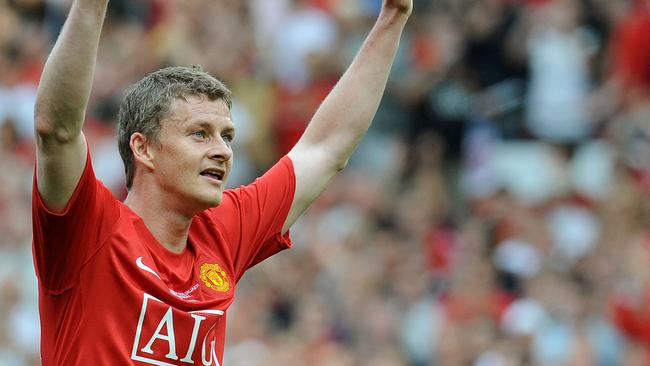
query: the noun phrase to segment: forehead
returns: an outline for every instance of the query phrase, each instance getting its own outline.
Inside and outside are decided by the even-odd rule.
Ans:
[[[206,97],[190,96],[185,99],[173,99],[167,119],[173,123],[170,124],[181,127],[196,122],[225,124],[232,125],[232,119],[231,112],[226,102],[220,99],[212,101]]]

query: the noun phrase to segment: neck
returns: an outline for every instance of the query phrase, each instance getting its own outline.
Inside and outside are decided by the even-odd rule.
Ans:
[[[147,227],[160,244],[172,252],[179,253],[183,252],[186,248],[189,229],[193,215],[184,214],[166,205],[164,199],[153,199],[145,194],[138,194],[137,191],[130,191],[124,203],[138,215],[139,215]]]

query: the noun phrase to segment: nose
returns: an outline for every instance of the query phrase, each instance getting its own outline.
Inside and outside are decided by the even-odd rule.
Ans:
[[[225,142],[223,138],[219,138],[217,142],[212,146],[209,152],[209,157],[212,159],[221,161],[225,162],[231,159],[233,154],[232,148],[229,143]]]

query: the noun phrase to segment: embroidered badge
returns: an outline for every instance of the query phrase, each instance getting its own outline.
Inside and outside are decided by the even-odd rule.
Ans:
[[[209,288],[215,291],[220,292],[226,292],[230,289],[230,285],[228,281],[226,273],[218,264],[213,264],[205,263],[200,266],[200,278],[205,285]]]

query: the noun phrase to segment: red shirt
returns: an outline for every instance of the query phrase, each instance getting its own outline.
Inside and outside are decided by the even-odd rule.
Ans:
[[[33,191],[33,249],[36,271],[39,282],[39,306],[42,332],[41,349],[42,365],[218,365],[222,362],[225,336],[226,312],[233,300],[236,285],[245,271],[259,262],[291,245],[289,235],[281,235],[281,230],[293,200],[295,181],[292,164],[288,156],[282,159],[263,176],[250,185],[225,192],[220,206],[205,211],[194,217],[189,230],[187,248],[181,255],[170,252],[155,239],[138,215],[114,197],[104,185],[96,179],[88,156],[87,165],[72,197],[63,213],[54,213],[46,209],[36,187]]]
[[[639,8],[629,13],[614,29],[611,42],[611,49],[613,53],[613,61],[614,73],[621,78],[626,89],[639,90],[647,93],[650,88],[650,39],[648,36],[650,33],[650,11],[639,6]]]

